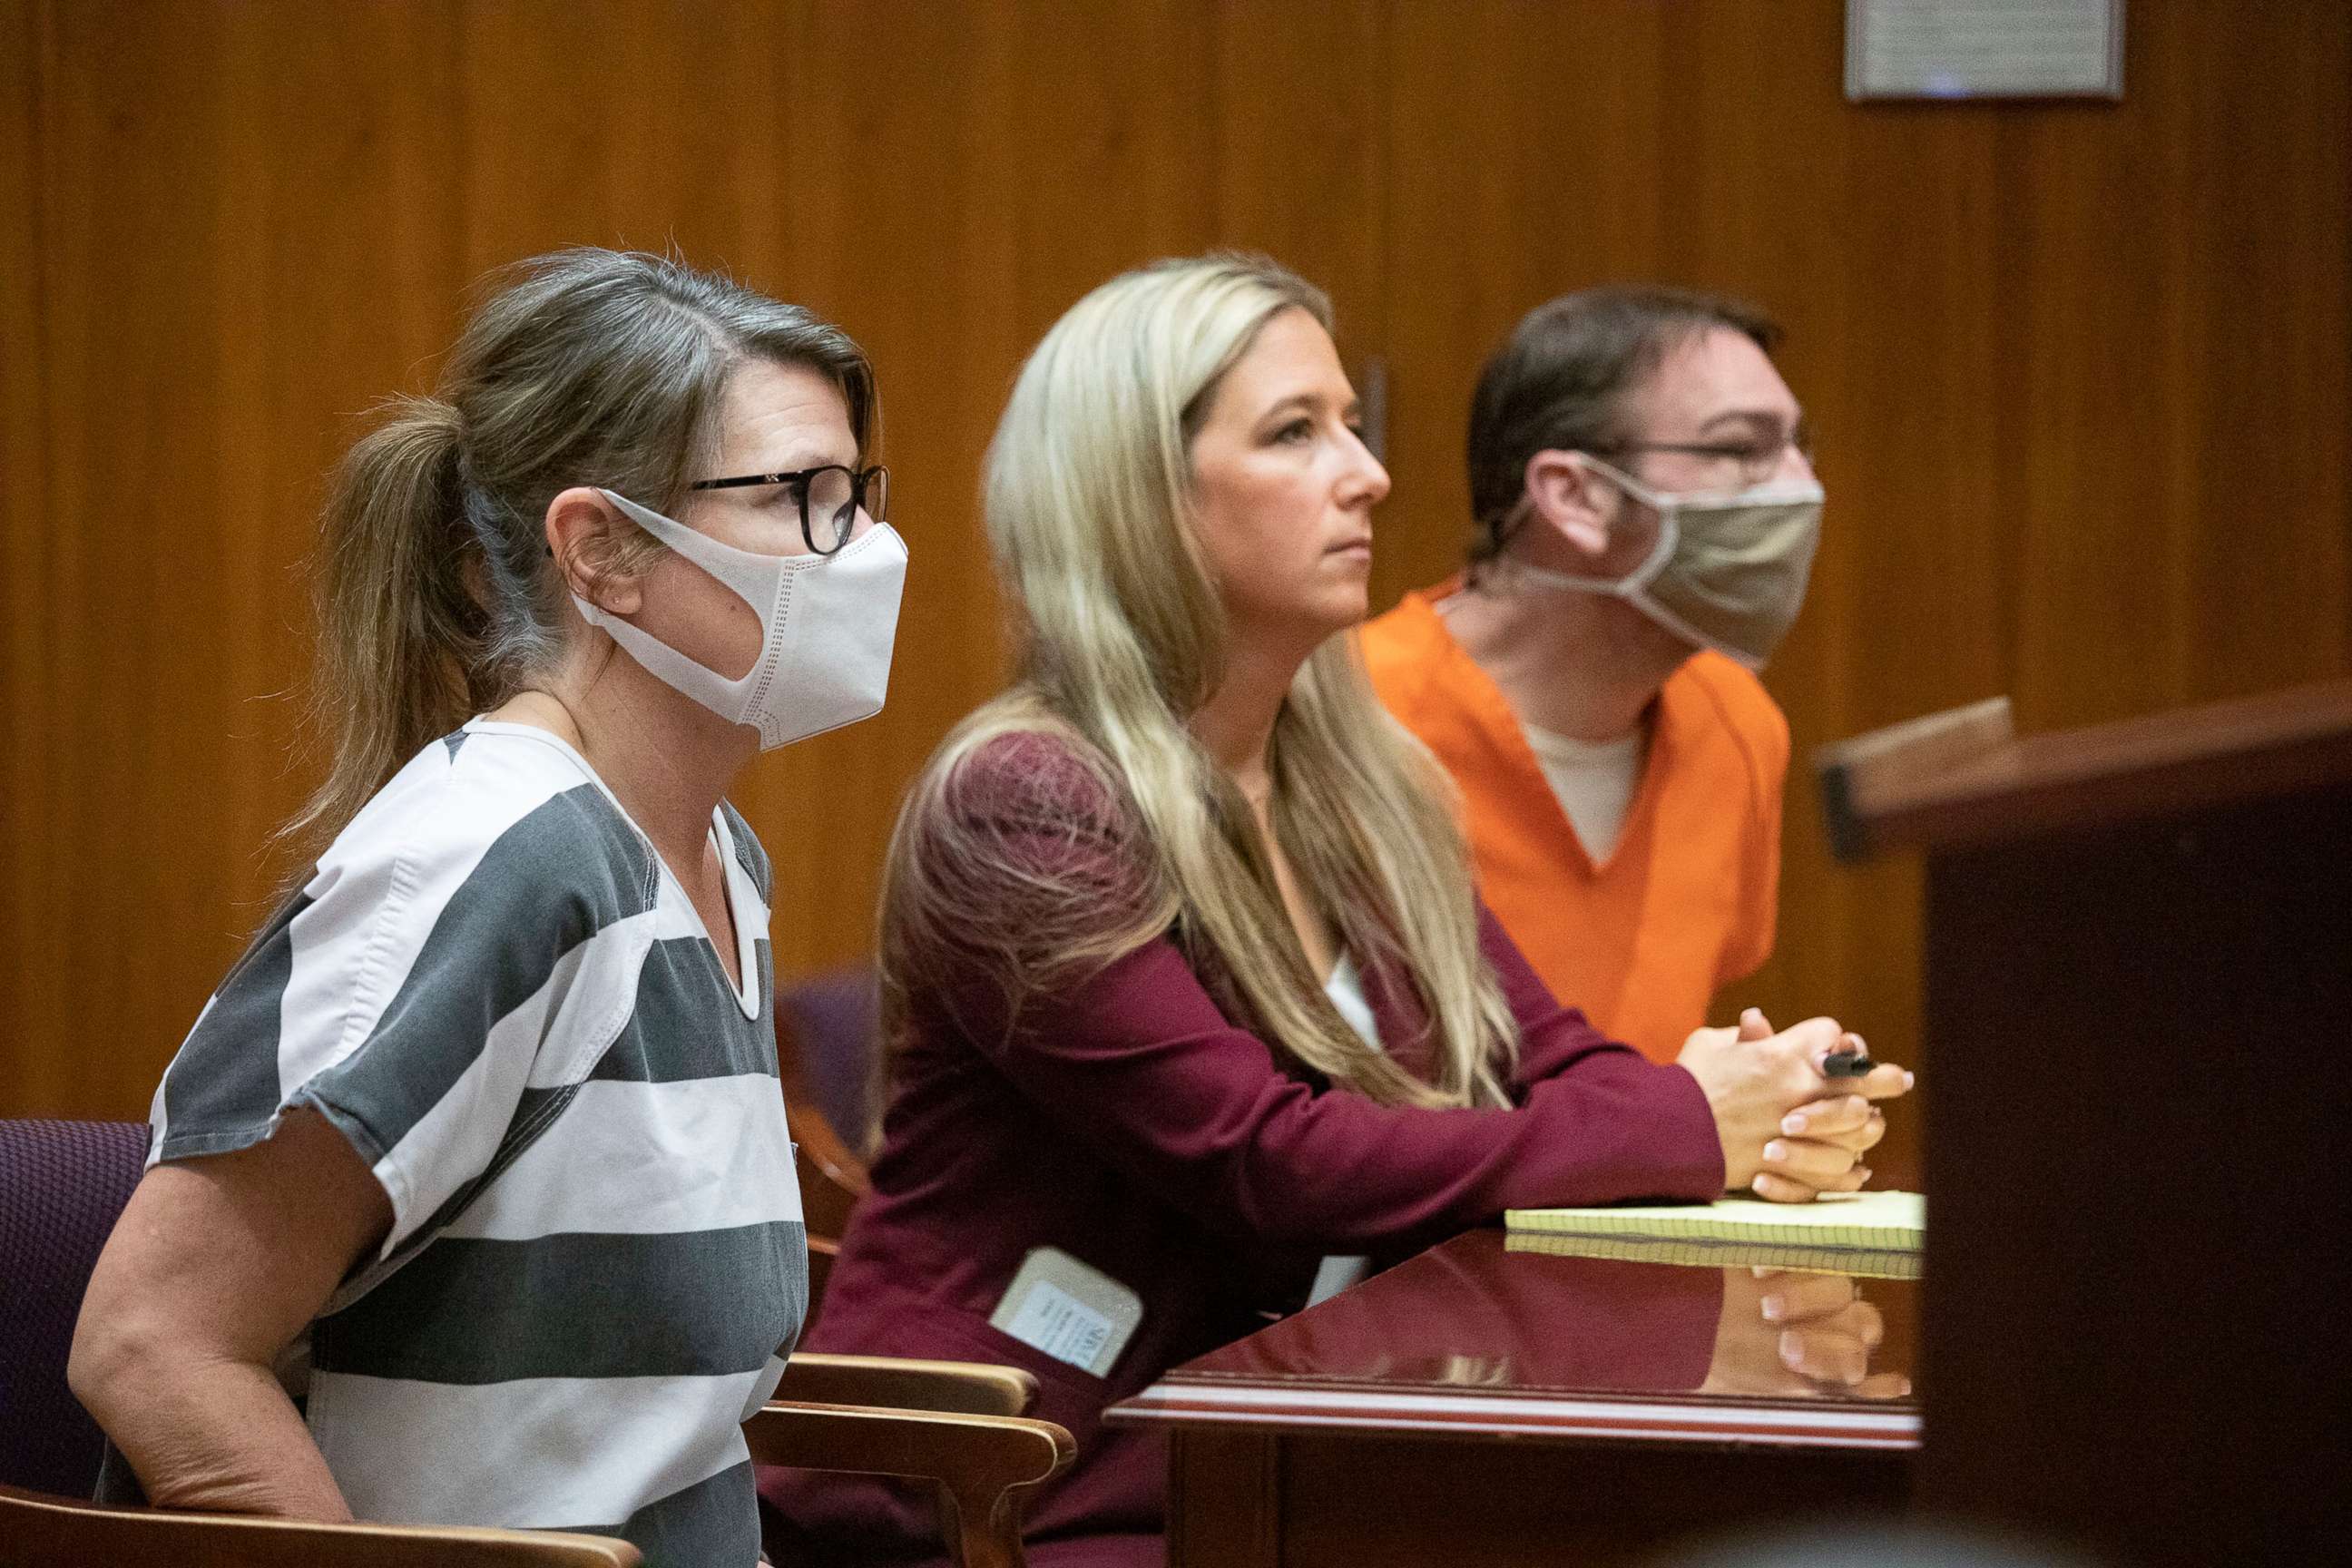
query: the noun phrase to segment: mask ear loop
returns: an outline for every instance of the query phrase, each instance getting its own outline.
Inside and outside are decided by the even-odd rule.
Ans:
[[[1526,526],[1535,510],[1531,499],[1523,492],[1518,500],[1503,513],[1488,521],[1486,526],[1490,541],[1489,562],[1499,562],[1503,560],[1511,542]]]
[[[1616,486],[1626,499],[1649,508],[1659,519],[1658,539],[1643,561],[1619,578],[1605,578],[1560,572],[1496,553],[1507,573],[1538,585],[1608,595],[1630,601],[1645,591],[1668,565],[1680,539],[1674,501],[1657,495],[1610,466],[1580,451],[1568,454]],[[1512,515],[1521,520],[1514,532],[1524,526],[1524,517],[1536,510],[1532,499],[1523,495]]]
[[[1657,537],[1648,556],[1618,580],[1613,592],[1627,599],[1645,590],[1667,568],[1679,543],[1680,529],[1675,500],[1651,489],[1624,472],[1586,453],[1571,454],[1587,471],[1596,471],[1618,489],[1622,497],[1650,510],[1658,521]]]
[[[1517,500],[1500,516],[1486,522],[1490,541],[1489,562],[1504,563],[1509,544],[1525,528],[1537,509],[1531,495],[1523,489]],[[1566,454],[1582,459],[1590,456],[1579,450]],[[1594,463],[1594,467],[1612,473],[1606,466]]]

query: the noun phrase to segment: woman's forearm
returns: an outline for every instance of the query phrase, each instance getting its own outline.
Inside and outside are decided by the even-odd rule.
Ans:
[[[140,1182],[98,1261],[85,1294],[68,1366],[68,1381],[160,1506],[331,1521],[350,1520],[348,1505],[273,1369],[356,1262],[375,1249],[390,1223],[389,1202],[351,1145],[317,1112],[290,1110],[269,1140],[242,1151],[158,1165]]]
[[[236,1361],[202,1362],[132,1353],[116,1357],[81,1398],[138,1476],[151,1503],[164,1508],[331,1521],[350,1521],[351,1510],[302,1419],[270,1369]]]

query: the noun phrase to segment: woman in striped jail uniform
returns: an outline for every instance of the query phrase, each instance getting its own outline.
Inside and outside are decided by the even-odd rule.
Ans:
[[[404,400],[344,458],[323,522],[318,721],[334,740],[331,773],[289,830],[327,845],[209,1001],[153,1097],[150,1167],[98,1266],[78,1330],[70,1377],[150,1498],[167,1506],[316,1519],[581,1529],[624,1535],[658,1563],[751,1565],[760,1554],[752,1476],[739,1425],[768,1395],[805,1310],[805,1247],[772,1044],[768,859],[723,791],[759,752],[877,711],[885,689],[907,554],[883,516],[887,476],[865,461],[876,396],[862,351],[807,311],[655,257],[578,249],[525,262],[478,306],[431,397]]]

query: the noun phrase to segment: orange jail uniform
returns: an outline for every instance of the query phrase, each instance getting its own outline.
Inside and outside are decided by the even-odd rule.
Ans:
[[[1559,1001],[1580,1008],[1601,1030],[1660,1062],[1672,1062],[1719,987],[1752,973],[1769,954],[1775,935],[1782,787],[1790,751],[1786,721],[1759,681],[1732,659],[1702,650],[1667,679],[1657,700],[1642,773],[1613,852],[1596,867],[1570,826],[1506,695],[1454,639],[1434,606],[1459,584],[1412,594],[1360,630],[1360,649],[1374,687],[1387,708],[1435,753],[1461,791],[1481,892]]]

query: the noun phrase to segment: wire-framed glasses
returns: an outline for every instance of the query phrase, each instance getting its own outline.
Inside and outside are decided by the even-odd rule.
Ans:
[[[797,503],[804,542],[813,552],[826,556],[846,545],[854,531],[857,513],[862,510],[877,523],[887,520],[889,477],[887,468],[878,464],[859,469],[839,465],[826,465],[800,470],[720,478],[696,482],[688,487],[692,490],[727,489],[765,485],[784,485]]]
[[[1788,450],[1793,447],[1810,464],[1813,454],[1811,427],[1801,425],[1790,433],[1750,441],[1711,443],[1630,440],[1591,445],[1584,448],[1598,456],[1654,452],[1675,453],[1737,466],[1742,483],[1752,487],[1765,482],[1779,469]]]

